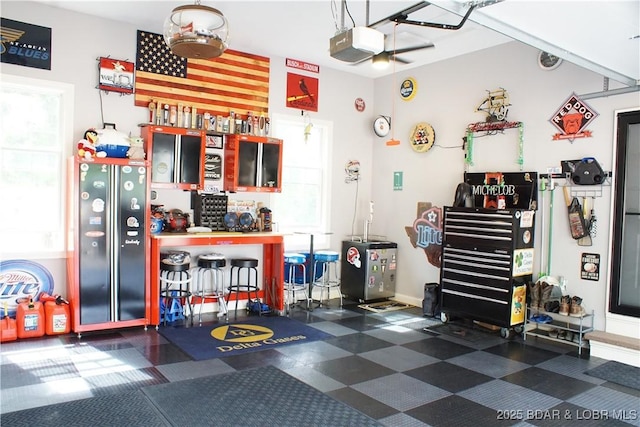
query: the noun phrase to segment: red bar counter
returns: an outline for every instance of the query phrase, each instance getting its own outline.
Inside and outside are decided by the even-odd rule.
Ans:
[[[283,234],[271,232],[254,233],[226,232],[208,232],[203,233],[165,233],[151,236],[150,288],[151,310],[150,324],[158,326],[160,322],[160,254],[163,249],[169,249],[178,247],[201,246],[250,245],[263,245],[262,267],[263,271],[263,282],[261,295],[273,310],[282,313],[284,308],[283,272],[284,258],[284,243]],[[267,286],[275,286],[275,301],[271,292],[265,292]]]

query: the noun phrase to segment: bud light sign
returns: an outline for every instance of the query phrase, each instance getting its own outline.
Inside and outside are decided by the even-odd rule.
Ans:
[[[52,294],[54,285],[52,276],[48,270],[38,263],[26,260],[9,260],[0,262],[0,312],[3,318],[5,314],[5,306],[9,316],[15,318],[18,303],[25,301],[31,298],[36,301],[42,293]]]

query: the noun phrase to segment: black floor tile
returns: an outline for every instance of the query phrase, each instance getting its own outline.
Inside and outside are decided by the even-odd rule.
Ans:
[[[154,367],[131,371],[118,372],[101,375],[87,377],[83,378],[86,383],[91,385],[94,396],[99,396],[134,391],[142,387],[166,383],[169,381]]]
[[[458,356],[475,351],[475,349],[443,339],[437,337],[433,337],[418,341],[405,344],[403,346],[409,349],[437,358],[443,360]]]
[[[158,345],[150,345],[143,348],[139,348],[139,350],[144,356],[150,362],[155,366],[170,364],[192,360],[191,357],[174,345],[164,344],[160,344]]]
[[[322,362],[310,365],[316,370],[344,384],[349,385],[355,384],[395,373],[395,371],[358,356],[351,356]]]
[[[348,387],[327,392],[327,394],[335,399],[347,404],[374,419],[379,419],[393,415],[398,413],[399,411],[366,395]]]
[[[284,370],[293,368],[304,365],[302,363],[273,349],[266,350],[238,355],[224,357],[220,359],[225,363],[237,370],[241,370],[255,368],[270,365],[277,367]]]
[[[564,400],[567,400],[591,388],[595,387],[595,384],[590,383],[543,369],[533,367],[504,376],[500,379],[548,395]]]
[[[380,326],[386,323],[370,314],[364,314],[360,316],[355,316],[342,319],[335,320],[334,322],[341,325],[361,332],[373,329]]]
[[[432,426],[443,427],[456,427],[467,426],[482,427],[507,426],[517,424],[518,421],[499,421],[497,411],[468,400],[456,395],[452,395],[404,412],[404,413]]]
[[[355,334],[350,334],[327,339],[325,342],[350,352],[357,354],[380,349],[392,346],[393,344],[366,334],[359,333]]]
[[[484,350],[484,351],[501,356],[514,360],[532,365],[536,365],[550,359],[557,357],[560,353],[525,345],[523,342],[512,341],[508,341],[498,345]]]
[[[456,365],[445,362],[439,362],[408,371],[405,371],[404,374],[453,393],[459,392],[483,383],[493,380],[494,378],[488,376]]]

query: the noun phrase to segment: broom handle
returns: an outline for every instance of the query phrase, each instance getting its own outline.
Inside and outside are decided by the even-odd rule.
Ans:
[[[551,275],[551,256],[552,240],[553,218],[553,212],[554,196],[555,184],[552,178],[550,180],[550,199],[549,222],[549,235],[547,245],[548,243],[547,254],[547,272],[546,270],[547,275]]]

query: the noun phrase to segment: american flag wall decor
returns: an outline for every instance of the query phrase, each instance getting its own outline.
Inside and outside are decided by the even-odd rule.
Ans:
[[[227,117],[231,111],[244,117],[248,112],[268,114],[268,103],[270,58],[227,49],[222,56],[212,59],[188,59],[174,55],[165,43],[162,35],[138,30],[137,35],[135,89],[135,106],[148,107],[150,102],[173,105],[182,104],[186,107],[196,108],[198,113],[208,112],[213,115],[220,115]]]

